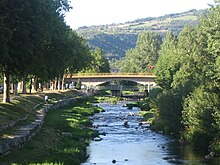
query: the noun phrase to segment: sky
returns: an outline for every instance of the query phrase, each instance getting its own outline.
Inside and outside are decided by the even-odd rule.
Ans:
[[[209,7],[208,3],[209,4],[214,4],[214,0],[69,0],[73,9],[67,13],[65,18],[66,22],[72,29],[76,29],[82,26],[103,25],[115,23],[123,23],[128,21],[132,21],[137,19],[149,17],[155,17],[162,16],[166,14],[169,14],[183,12],[193,9],[204,9]]]

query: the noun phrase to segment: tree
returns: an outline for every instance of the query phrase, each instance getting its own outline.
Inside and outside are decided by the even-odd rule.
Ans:
[[[203,85],[202,85],[196,89],[195,90],[192,95],[186,99],[185,100],[184,104],[183,117],[183,123],[185,128],[183,132],[183,135],[184,139],[193,144],[197,147],[203,145],[208,146],[210,141],[216,136],[216,132],[220,131],[219,130],[219,122],[220,118],[219,107],[219,102],[220,100],[218,94],[215,93]]]
[[[9,87],[10,79],[9,81],[10,76],[16,73],[18,74],[22,73],[23,69],[25,66],[27,59],[30,58],[31,53],[32,49],[33,46],[31,41],[30,40],[30,36],[33,26],[32,28],[31,21],[31,15],[33,11],[30,11],[31,2],[30,4],[30,2],[26,0],[20,1],[16,1],[8,0],[10,1],[5,1],[4,6],[1,11],[1,13],[4,17],[4,22],[5,26],[11,33],[10,38],[7,43],[7,52],[3,53],[4,54],[1,59],[1,63],[2,69],[4,76],[4,94],[3,101],[6,102],[10,102]]]
[[[220,98],[220,83],[219,79],[220,63],[219,53],[220,53],[219,45],[220,41],[219,38],[220,30],[219,26],[220,22],[220,1],[217,1],[216,3],[201,20],[200,24],[196,28],[186,27],[179,34],[176,48],[174,52],[166,48],[168,44],[166,38],[161,50],[161,55],[156,68],[157,79],[160,85],[165,89],[163,94],[159,98],[158,103],[158,117],[154,124],[155,127],[159,125],[165,130],[169,130],[169,132],[173,130],[178,133],[182,133],[182,138],[196,146],[212,144],[211,148],[216,150],[214,151],[220,154],[219,146],[220,138],[220,108],[219,104]],[[169,55],[176,55],[170,58],[173,63],[171,68],[168,67],[169,61],[165,57],[168,59]],[[181,127],[174,127],[171,123],[175,123]]]
[[[196,88],[191,95],[186,98],[184,102],[183,119],[183,123],[185,128],[183,134],[184,139],[192,143],[197,146],[208,144],[215,144],[211,148],[215,150],[215,152],[220,153],[219,147],[220,135],[220,116],[219,109],[220,111],[219,103],[220,99],[219,66],[219,55],[220,51],[219,46],[219,37],[220,27],[219,29],[220,18],[219,14],[220,10],[219,0],[216,5],[212,6],[207,14],[201,21],[199,28],[200,37],[193,37],[202,39],[203,42],[199,42],[200,51],[202,47],[202,50],[200,54],[201,59],[197,68],[201,71],[202,80],[199,87]]]
[[[119,67],[122,71],[123,72],[131,72],[135,73],[144,72],[150,71],[149,70],[147,66],[151,65],[155,65],[157,61],[158,60],[160,47],[162,43],[162,38],[158,33],[148,32],[144,32],[146,33],[141,33],[138,37],[137,43],[135,48],[127,51],[126,54],[124,61],[121,63]]]
[[[83,72],[88,73],[107,73],[111,70],[110,69],[108,61],[104,56],[104,54],[102,50],[98,48],[95,48],[97,49],[91,51],[91,53],[92,61],[91,61],[89,66],[84,69],[86,70],[83,70]]]
[[[206,43],[205,47],[206,45],[204,60],[205,65],[203,65],[203,71],[208,79],[212,79],[215,77],[216,73],[214,70],[214,66],[217,60],[220,53],[220,43],[219,45],[220,38],[219,40],[220,34],[220,26],[219,28],[220,20],[219,14],[220,12],[220,1],[218,0],[214,6],[211,7],[209,11],[206,15],[201,21],[200,30],[202,34],[205,37]]]
[[[177,41],[174,35],[170,32],[168,32],[165,38],[161,47],[161,49],[159,52],[159,58],[154,72],[156,76],[156,80],[157,84],[163,88],[168,90],[171,89],[171,85],[173,81],[173,77],[175,73],[178,68],[178,64],[177,60],[178,60],[176,53]]]
[[[178,40],[177,51],[177,55],[179,68],[174,75],[172,84],[172,88],[177,91],[184,97],[186,96],[201,84],[202,78],[202,76],[200,68],[200,61],[202,61],[201,54],[203,48],[199,46],[200,42],[200,40],[196,37],[200,35],[197,31],[197,29],[189,28],[191,27],[186,26],[181,32],[179,35]]]
[[[66,48],[68,55],[67,66],[65,73],[76,73],[80,71],[89,66],[89,64],[92,60],[92,56],[91,55],[90,50],[85,40],[81,37],[76,34],[76,32],[75,32],[70,29],[67,32],[67,37],[66,39],[68,43],[68,45]]]

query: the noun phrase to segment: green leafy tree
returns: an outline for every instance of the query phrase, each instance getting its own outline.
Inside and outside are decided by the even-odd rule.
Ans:
[[[174,51],[168,48],[169,42],[165,43],[169,39],[165,39],[155,73],[158,75],[157,80],[164,90],[164,93],[159,98],[157,103],[158,113],[158,117],[154,122],[153,127],[160,128],[167,132],[174,132],[178,133],[182,132],[182,137],[196,146],[212,144],[212,148],[216,150],[219,148],[220,134],[220,115],[219,111],[220,109],[219,105],[220,97],[219,73],[220,69],[219,46],[219,34],[220,15],[219,17],[220,8],[219,1],[216,1],[216,5],[212,6],[208,12],[201,20],[200,24],[195,28],[185,27],[181,32],[178,37],[177,43]],[[171,64],[172,68],[169,68],[170,64],[168,60],[164,57],[168,57],[171,56],[171,61],[175,64]]]
[[[68,45],[66,48],[68,54],[67,67],[65,71],[65,73],[69,73],[68,74],[72,73],[76,73],[80,71],[89,66],[90,62],[92,61],[92,57],[90,51],[90,50],[85,40],[81,37],[76,34],[76,32],[75,32],[70,29],[67,32],[67,39]]]
[[[161,49],[159,52],[159,58],[154,72],[157,77],[156,76],[156,80],[157,84],[163,88],[168,90],[171,89],[171,85],[173,81],[173,76],[178,68],[179,68],[177,59],[178,61],[176,50],[177,41],[172,33],[168,32],[165,38],[161,47]]]
[[[205,38],[206,40],[205,51],[205,55],[203,56],[203,60],[205,65],[203,65],[203,72],[204,72],[207,79],[214,79],[216,73],[214,70],[214,66],[219,56],[220,52],[220,47],[219,49],[220,43],[219,45],[220,27],[219,28],[220,20],[219,14],[220,10],[220,1],[218,0],[214,6],[212,6],[206,15],[201,21],[200,30],[202,34]]]
[[[206,16],[202,20],[199,29],[200,37],[195,38],[203,38],[199,44],[203,49],[200,54],[201,58],[198,67],[201,71],[202,78],[201,85],[193,91],[192,95],[186,98],[184,104],[183,122],[185,129],[183,132],[183,136],[187,141],[191,142],[197,146],[213,143],[217,146],[212,148],[219,148],[220,134],[220,127],[219,122],[220,118],[219,95],[220,88],[219,87],[219,41],[219,35],[220,27],[219,29],[220,17],[219,15],[220,9],[219,1],[217,1],[216,5],[212,6]]]
[[[158,130],[160,130],[168,134],[172,133],[179,134],[179,132],[182,128],[183,126],[181,122],[182,120],[182,106],[181,104],[182,100],[181,96],[172,92],[168,91],[159,96],[159,97],[157,102],[158,114],[157,118],[154,121],[152,125],[152,128]]]
[[[203,85],[202,85],[194,91],[192,95],[186,99],[185,100],[184,104],[183,117],[183,123],[185,128],[183,136],[184,136],[184,139],[192,143],[196,146],[206,145],[206,147],[209,143],[217,134],[216,134],[219,130],[219,122],[220,118],[219,107],[219,102],[220,100],[218,94],[217,94]]]
[[[106,59],[102,50],[98,48],[96,49],[91,51],[91,53],[92,61],[91,61],[89,66],[85,68],[86,69],[81,72],[90,73],[108,73],[110,70],[109,64],[107,59]]]
[[[132,72],[134,73],[145,72],[149,71],[148,66],[151,65],[155,65],[159,57],[159,53],[160,47],[162,43],[162,38],[158,33],[148,32],[144,32],[146,33],[141,33],[138,37],[137,43],[135,48],[127,51],[126,54],[124,61],[120,64],[119,68],[120,68],[122,72]]]
[[[197,29],[193,29],[189,27],[185,27],[181,32],[179,35],[178,40],[177,51],[177,55],[179,68],[174,75],[172,85],[173,89],[178,91],[183,97],[188,95],[189,93],[193,91],[195,87],[199,86],[202,80],[202,76],[200,68],[200,61],[202,60],[201,51],[202,49],[204,49],[199,46],[199,41],[196,36],[198,36],[197,33]]]
[[[8,0],[10,1],[5,1],[4,6],[1,10],[1,13],[4,17],[4,21],[5,29],[6,27],[11,33],[10,38],[8,39],[6,52],[2,54],[1,55],[1,65],[4,76],[4,94],[3,101],[6,102],[10,102],[9,87],[10,79],[9,81],[10,75],[17,74],[21,74],[28,63],[28,59],[30,59],[32,53],[33,43],[31,39],[31,33],[33,30],[32,20],[31,15],[33,15],[33,11],[31,11],[31,2],[26,0],[21,1],[16,1]]]

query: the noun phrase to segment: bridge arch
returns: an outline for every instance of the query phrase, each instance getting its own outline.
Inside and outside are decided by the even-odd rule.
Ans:
[[[125,79],[127,80],[123,79],[119,79],[121,80],[116,79],[112,79],[108,81],[108,80],[102,82],[98,82],[97,85],[94,86],[101,86],[105,84],[109,83],[109,84],[115,81],[119,81],[123,82],[124,81],[133,83],[141,85],[147,85],[145,83],[136,81],[132,79]],[[86,86],[86,83],[85,84]]]

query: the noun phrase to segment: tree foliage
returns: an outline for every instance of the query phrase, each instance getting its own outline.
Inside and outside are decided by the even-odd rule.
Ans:
[[[133,49],[128,50],[125,57],[122,61],[122,62],[118,64],[118,65],[122,72],[126,72],[135,73],[145,72],[149,71],[148,66],[152,65],[153,67],[156,63],[158,59],[160,47],[162,43],[162,37],[157,33],[150,32],[146,32],[144,33],[143,33],[138,36],[138,40],[135,48]]]
[[[98,48],[95,48],[97,49],[91,51],[91,58],[90,65],[83,70],[82,71],[82,72],[89,73],[108,73],[110,70],[109,64],[107,59],[106,59],[102,50]]]
[[[10,82],[14,82],[23,81],[27,83],[29,81],[32,83],[32,79],[42,84],[56,79],[58,80],[66,73],[75,73],[86,67],[91,61],[92,57],[89,49],[84,39],[80,37],[65,24],[64,18],[65,14],[71,7],[68,0],[31,0],[33,1],[25,0],[1,0],[0,5],[1,9],[0,14],[0,42],[1,46],[0,53],[0,69],[4,76],[4,102],[10,102],[9,88]],[[102,69],[103,63],[98,67]],[[31,87],[32,84],[28,85]]]
[[[168,33],[164,41],[159,55],[160,55],[156,68],[155,73],[157,77],[157,82],[163,89],[163,93],[158,100],[158,118],[154,122],[155,127],[160,125],[163,130],[170,132],[177,132],[182,135],[183,139],[197,146],[213,144],[211,148],[216,150],[214,151],[220,154],[220,122],[220,83],[219,79],[220,77],[219,73],[220,69],[220,44],[220,1],[216,1],[215,5],[212,6],[206,14],[202,17],[198,26],[193,28],[191,27],[186,27],[181,31],[176,40]],[[171,123],[176,123],[180,127],[174,127]],[[162,123],[161,122],[166,124],[166,128]]]
[[[220,127],[219,122],[220,118],[219,106],[219,102],[220,98],[219,98],[218,94],[214,93],[213,91],[202,85],[200,87],[196,88],[191,96],[186,99],[185,99],[184,103],[183,118],[183,123],[185,127],[184,133],[183,135],[185,140],[193,142],[194,146],[204,145],[208,145],[207,141],[209,141],[213,139],[216,135],[217,131]]]
[[[154,72],[157,77],[156,82],[157,80],[157,84],[165,89],[169,90],[173,81],[173,76],[178,67],[177,59],[178,60],[176,53],[175,54],[177,45],[175,37],[170,31],[166,36],[161,46],[161,50],[159,52],[159,57],[158,61],[156,65],[156,68]]]

